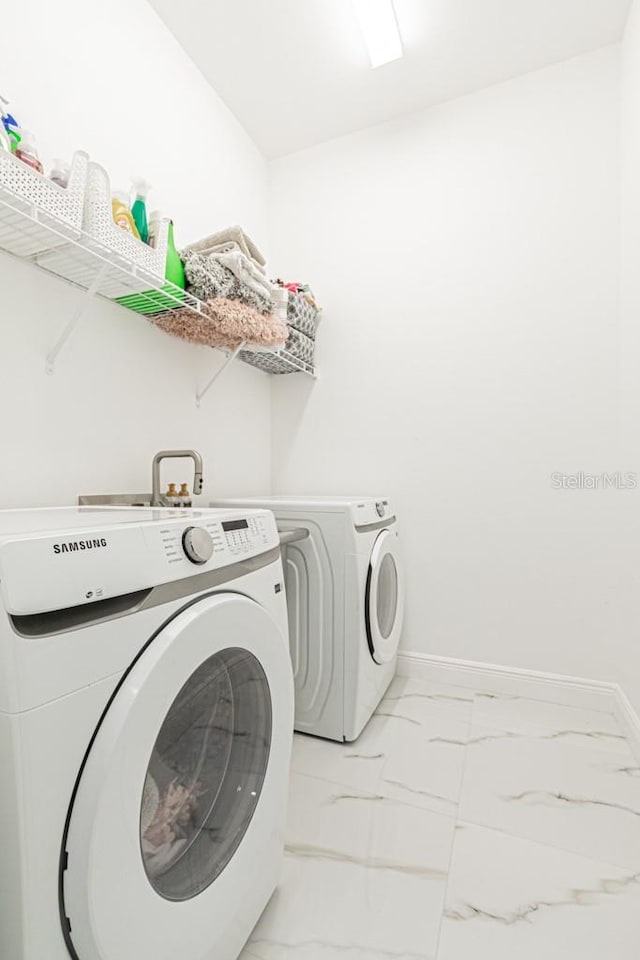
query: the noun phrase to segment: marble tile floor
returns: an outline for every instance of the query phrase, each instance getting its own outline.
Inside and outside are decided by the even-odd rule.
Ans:
[[[370,724],[355,744],[338,744],[296,735],[293,757],[286,851],[282,881],[244,949],[242,960],[557,960],[637,960],[640,956],[640,769],[612,713],[582,709],[556,703],[473,691],[416,679],[396,678]]]

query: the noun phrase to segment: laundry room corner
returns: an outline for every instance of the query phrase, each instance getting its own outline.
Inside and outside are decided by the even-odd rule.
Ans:
[[[292,404],[288,384],[273,384],[273,488],[276,494],[311,488],[334,494],[370,490],[372,476],[380,489],[394,490],[407,566],[407,622],[402,644],[403,651],[611,681],[624,676],[624,628],[615,609],[621,586],[617,560],[593,553],[588,544],[614,549],[606,534],[612,515],[611,498],[587,501],[553,489],[551,475],[575,462],[594,462],[594,469],[617,460],[617,387],[618,205],[620,47],[613,45],[513,79],[464,97],[279,158],[269,164],[273,256],[291,272],[304,276],[313,270],[325,301],[319,345],[322,375],[303,406]]]
[[[620,361],[620,433],[622,453],[632,463],[640,453],[637,425],[640,408],[640,391],[638,386],[637,365],[640,360],[640,338],[637,321],[640,309],[640,274],[638,267],[640,256],[640,2],[634,0],[621,49],[621,153],[620,208],[621,244],[619,357]],[[640,657],[635,626],[640,616],[640,566],[637,559],[637,546],[640,535],[640,518],[636,512],[625,509],[619,523],[621,533],[618,559],[624,594],[620,607],[624,622],[624,656],[625,672],[624,687],[639,718],[640,716]],[[640,727],[636,733],[640,743]]]

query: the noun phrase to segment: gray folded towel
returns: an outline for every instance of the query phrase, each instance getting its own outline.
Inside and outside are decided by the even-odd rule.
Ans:
[[[208,300],[214,297],[223,297],[240,300],[263,314],[271,313],[271,298],[250,287],[237,278],[234,273],[221,263],[215,255],[190,252],[182,253],[189,291],[202,300]]]
[[[230,242],[235,242],[246,257],[252,260],[260,267],[264,267],[266,260],[252,240],[242,229],[239,225],[235,225],[213,234],[188,246],[186,250],[199,253],[212,253],[214,248]]]

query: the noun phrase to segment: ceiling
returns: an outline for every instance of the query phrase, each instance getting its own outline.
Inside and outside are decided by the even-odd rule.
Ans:
[[[402,59],[372,70],[351,0],[206,0],[150,0],[152,5],[264,154],[273,158],[444,101],[620,40],[632,0],[393,0],[406,54]]]

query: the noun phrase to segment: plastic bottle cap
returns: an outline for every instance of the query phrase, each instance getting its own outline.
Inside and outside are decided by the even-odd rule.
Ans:
[[[129,210],[130,203],[128,194],[124,191],[118,189],[112,192],[112,199],[121,202]]]
[[[5,124],[5,129],[12,143],[12,146],[15,151],[17,145],[21,142],[22,138],[23,132],[18,125],[9,123],[10,124]]]
[[[35,149],[35,138],[33,134],[29,131],[22,128],[18,128],[18,132],[21,138],[21,144],[23,147],[28,146]]]
[[[151,188],[151,184],[143,178],[132,178],[132,188],[135,196],[145,200]]]

